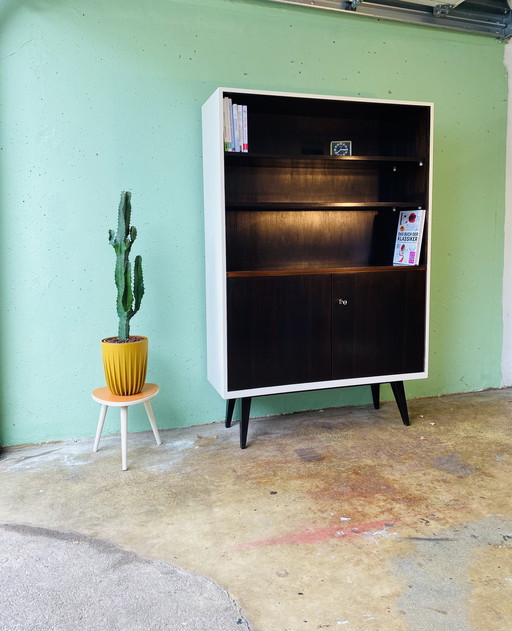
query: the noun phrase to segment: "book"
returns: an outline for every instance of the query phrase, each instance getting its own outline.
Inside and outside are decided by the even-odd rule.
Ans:
[[[242,151],[244,152],[248,152],[248,133],[247,110],[247,106],[243,104],[242,109]]]
[[[242,152],[243,150],[243,105],[237,105],[238,115],[238,134],[237,132],[238,142],[237,151]]]
[[[224,147],[224,151],[230,151],[230,129],[228,113],[229,111],[229,98],[224,96],[223,103],[223,125]]]
[[[232,115],[233,125],[233,151],[239,152],[239,130],[238,109],[238,105],[233,103],[232,107],[232,111],[233,117]]]
[[[233,140],[233,133],[232,110],[232,100],[228,97],[224,97],[223,102],[224,144],[224,149],[229,152],[234,151]]]
[[[399,215],[399,219],[395,243],[393,262],[393,266],[404,265],[417,265],[419,261],[425,214],[424,208],[415,210],[401,211]]]

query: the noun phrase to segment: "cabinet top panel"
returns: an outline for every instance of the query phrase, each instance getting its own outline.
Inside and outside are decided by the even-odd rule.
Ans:
[[[219,87],[212,96],[217,95],[220,99],[223,96],[236,95],[259,96],[267,98],[272,97],[283,98],[287,99],[291,98],[309,100],[311,99],[318,100],[364,104],[401,105],[426,107],[433,109],[434,104],[431,102],[427,102],[400,100],[371,98],[367,97],[359,97],[336,95],[323,95],[311,93],[295,93],[278,91],[245,89],[237,88]]]

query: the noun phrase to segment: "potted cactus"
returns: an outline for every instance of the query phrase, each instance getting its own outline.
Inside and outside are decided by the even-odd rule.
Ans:
[[[144,386],[146,375],[148,343],[147,337],[130,335],[130,321],[139,310],[144,291],[141,255],[135,257],[132,280],[132,267],[129,258],[130,252],[137,235],[136,227],[130,226],[131,214],[131,193],[123,190],[119,204],[117,233],[109,229],[109,242],[114,248],[116,257],[115,272],[115,283],[117,290],[117,312],[119,323],[117,337],[109,337],[102,340],[102,354],[107,385],[113,394],[125,396],[139,393]]]

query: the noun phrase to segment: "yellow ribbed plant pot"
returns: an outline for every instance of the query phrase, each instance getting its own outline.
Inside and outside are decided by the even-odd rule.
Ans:
[[[141,391],[145,383],[147,366],[148,346],[148,338],[141,336],[130,336],[130,342],[117,342],[118,338],[106,338],[102,340],[102,352],[105,376],[108,388],[114,395],[123,396],[137,394]]]

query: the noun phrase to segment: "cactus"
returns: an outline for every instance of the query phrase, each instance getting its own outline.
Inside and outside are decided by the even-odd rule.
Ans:
[[[142,259],[140,255],[135,258],[132,284],[132,270],[129,255],[137,234],[136,227],[130,226],[131,214],[131,192],[123,191],[119,205],[117,234],[113,230],[109,230],[109,242],[114,248],[116,256],[115,275],[115,282],[117,289],[117,312],[119,319],[118,336],[119,340],[128,340],[130,335],[130,320],[138,312],[144,292],[144,287],[142,269]]]

